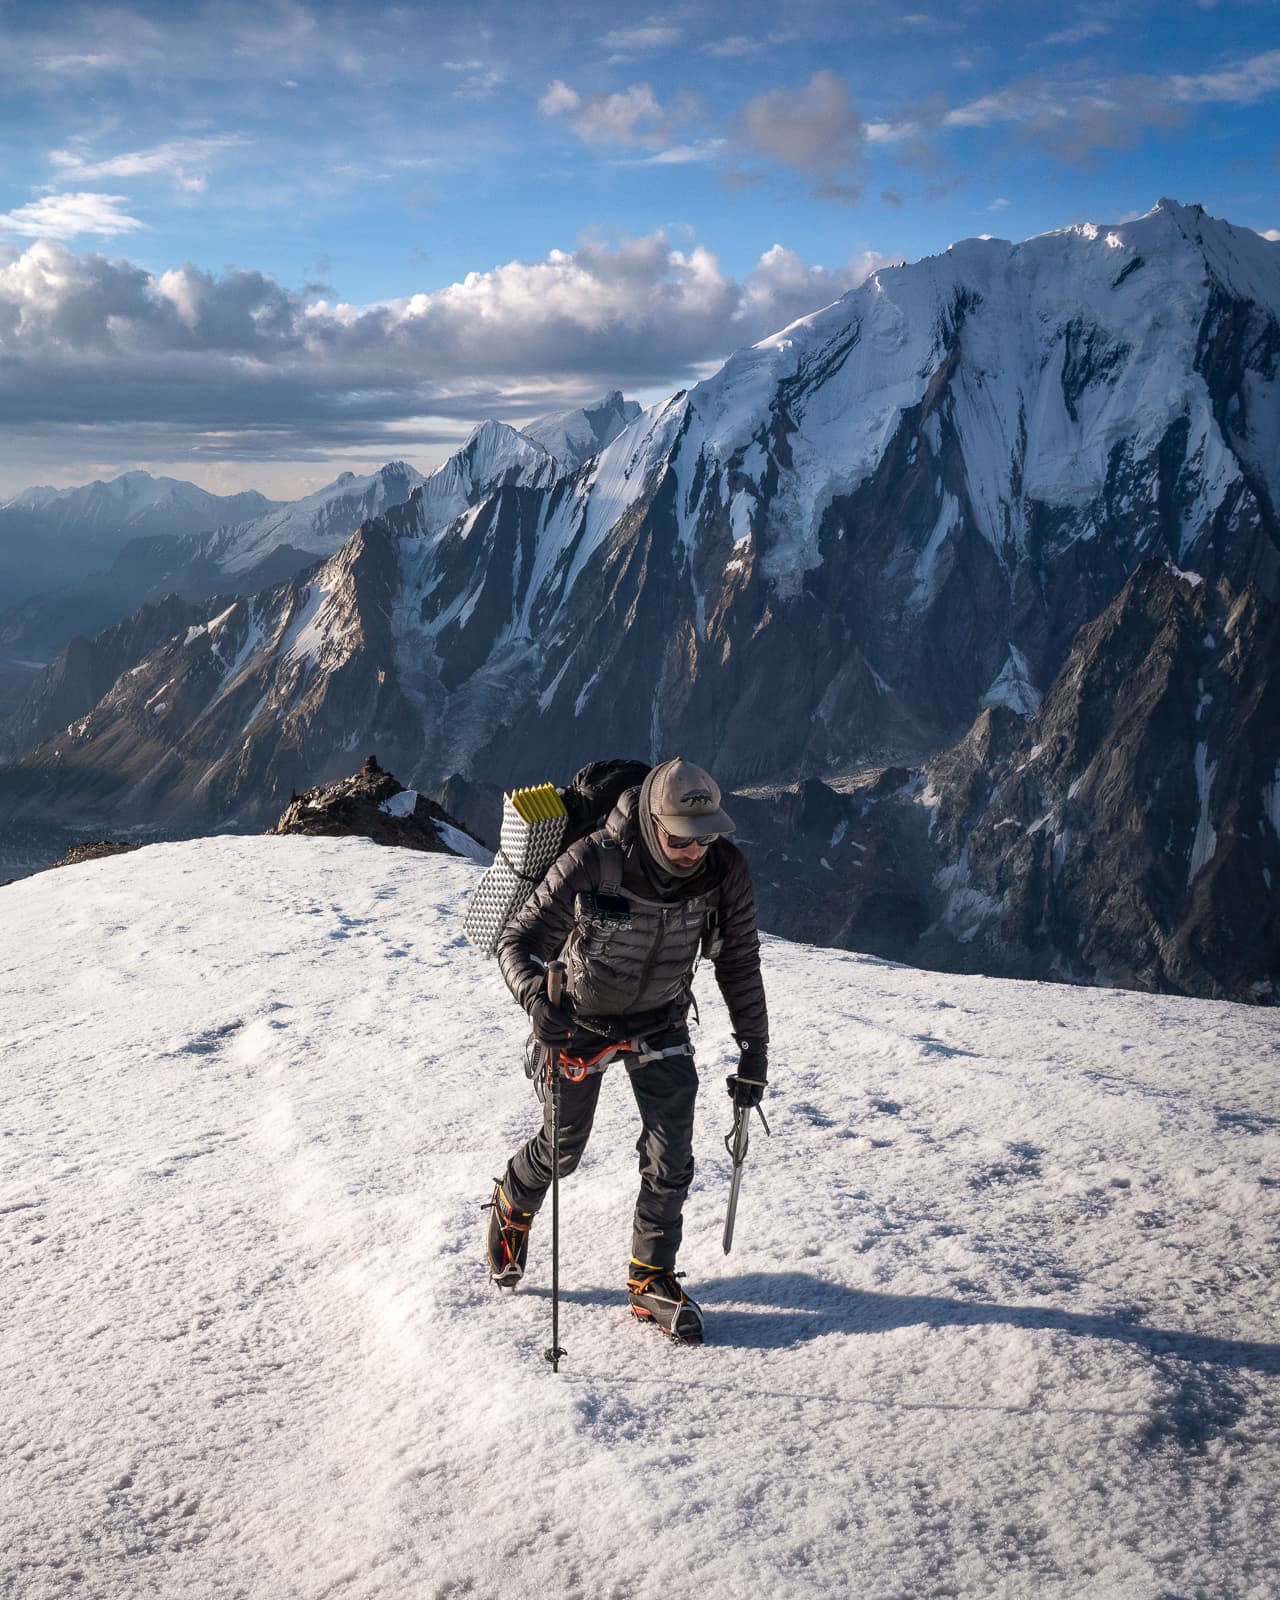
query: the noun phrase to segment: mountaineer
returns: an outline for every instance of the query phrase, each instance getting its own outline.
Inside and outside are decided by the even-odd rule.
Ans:
[[[714,778],[700,767],[677,757],[652,769],[640,785],[624,791],[602,827],[573,843],[553,864],[538,888],[505,927],[496,945],[502,973],[513,994],[529,1014],[537,1044],[560,1053],[560,1177],[576,1169],[588,1141],[605,1070],[615,1060],[625,1067],[640,1115],[640,1187],[634,1213],[627,1288],[633,1313],[682,1341],[701,1341],[703,1315],[676,1278],[684,1204],[693,1176],[692,1134],[698,1081],[688,1027],[694,970],[702,954],[712,960],[740,1053],[737,1071],[727,1079],[734,1106],[758,1106],[766,1087],[768,1030],[752,885],[744,856],[726,836],[735,831]],[[551,1095],[547,1095],[542,1127],[513,1154],[493,1192],[486,1240],[492,1281],[509,1288],[523,1276],[531,1223],[553,1181]],[[559,1005],[548,997],[545,966],[558,957],[566,964],[566,992]]]

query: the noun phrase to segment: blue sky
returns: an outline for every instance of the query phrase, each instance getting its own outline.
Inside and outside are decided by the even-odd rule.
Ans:
[[[1280,228],[1280,32],[1272,0],[1054,5],[971,2],[893,12],[877,5],[715,1],[621,12],[579,3],[366,6],[270,1],[187,5],[0,3],[0,496],[36,481],[69,484],[143,465],[226,491],[248,486],[288,496],[396,456],[429,468],[486,414],[518,422],[616,387],[648,400],[695,380],[734,349],[833,299],[880,262],[929,254],[974,233],[1020,238],[1076,222],[1124,220],[1169,195],[1265,233]]]

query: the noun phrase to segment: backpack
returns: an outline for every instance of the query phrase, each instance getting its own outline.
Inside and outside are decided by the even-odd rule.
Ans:
[[[562,850],[602,826],[624,792],[643,783],[651,768],[647,762],[615,758],[592,761],[578,771],[567,788],[557,790],[565,807],[568,819]]]
[[[497,943],[506,925],[537,889],[550,866],[567,847],[601,827],[622,793],[641,784],[651,769],[646,762],[613,758],[590,762],[563,788],[548,784],[504,794],[500,842],[493,862],[476,887],[464,919],[464,932],[473,945],[489,957],[495,954]]]

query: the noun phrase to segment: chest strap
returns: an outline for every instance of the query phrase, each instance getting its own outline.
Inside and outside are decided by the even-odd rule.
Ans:
[[[600,892],[616,896],[620,893],[623,869],[623,852],[619,844],[607,834],[600,844],[601,871]]]

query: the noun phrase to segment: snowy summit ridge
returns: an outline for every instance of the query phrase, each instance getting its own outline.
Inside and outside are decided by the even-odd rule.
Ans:
[[[1266,1595],[1274,1576],[1280,1466],[1279,1354],[1269,1261],[1277,1219],[1272,1019],[1246,1007],[939,975],[766,938],[762,952],[774,1041],[769,1140],[752,1141],[731,1258],[719,1249],[728,1180],[722,1072],[737,1058],[710,974],[702,973],[696,1166],[680,1263],[707,1315],[708,1345],[680,1352],[628,1318],[622,1274],[635,1189],[634,1104],[616,1067],[604,1080],[591,1160],[567,1184],[560,1234],[562,1371],[548,1368],[549,1220],[536,1220],[525,1288],[503,1297],[487,1283],[479,1208],[513,1129],[532,1125],[538,1107],[519,1068],[526,1019],[458,931],[478,868],[351,839],[243,838],[155,846],[3,889],[0,962],[7,1142],[0,1217],[10,1243],[0,1350],[7,1386],[0,1585],[29,1600],[65,1600],[69,1583],[103,1600],[169,1595],[634,1594],[637,1551],[660,1537],[663,1586],[707,1599],[923,1596]]]

